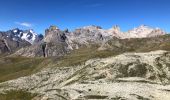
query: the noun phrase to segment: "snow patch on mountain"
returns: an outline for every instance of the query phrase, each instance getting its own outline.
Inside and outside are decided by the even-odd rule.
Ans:
[[[25,40],[32,44],[33,44],[36,39],[37,37],[38,39],[38,35],[32,30],[27,30],[29,31],[26,31],[20,34],[24,34],[21,36],[21,39]]]
[[[8,37],[15,41],[24,40],[32,44],[35,44],[33,43],[38,42],[36,41],[41,39],[39,39],[39,35],[32,30],[21,30],[17,28],[15,29],[10,30],[6,32],[5,32],[7,36],[5,37]]]
[[[16,30],[13,30],[14,33],[18,32],[18,30],[14,29]]]

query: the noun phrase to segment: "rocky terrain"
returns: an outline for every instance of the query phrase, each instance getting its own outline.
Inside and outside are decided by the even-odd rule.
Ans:
[[[169,69],[170,61],[170,52],[159,50],[161,51],[155,51],[144,53],[126,53],[119,55],[105,58],[101,58],[91,59],[87,61],[83,64],[72,66],[65,66],[49,65],[43,69],[39,72],[32,75],[1,83],[0,87],[4,87],[0,89],[1,92],[13,89],[20,90],[26,90],[32,93],[39,94],[32,99],[35,100],[84,100],[91,99],[114,100],[156,100],[168,100],[170,97],[170,89],[169,85],[170,81],[170,73]]]
[[[146,25],[142,25],[127,32],[122,32],[118,26],[115,26],[107,30],[103,29],[98,26],[88,26],[77,29],[73,31],[66,30],[62,30],[55,26],[51,26],[45,30],[45,35],[43,36],[37,34],[31,30],[24,31],[16,29],[5,32],[0,32],[0,85],[0,99],[5,100],[9,100],[13,99],[20,100],[89,100],[164,100],[170,100],[170,62],[170,35],[158,28],[152,28]]]

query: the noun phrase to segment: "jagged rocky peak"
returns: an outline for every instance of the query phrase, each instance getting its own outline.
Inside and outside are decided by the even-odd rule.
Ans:
[[[121,33],[120,27],[117,25],[114,26],[108,30],[106,31],[111,32],[114,33],[112,32],[117,33]]]
[[[110,36],[120,38],[124,38],[125,37],[123,33],[118,25],[116,25],[111,28],[105,31],[110,35]]]
[[[45,36],[48,35],[49,32],[53,31],[57,31],[58,30],[59,32],[60,29],[56,26],[52,25],[47,29],[45,31]]]
[[[42,56],[47,57],[55,56],[57,57],[62,56],[68,52],[69,52],[70,48],[69,50],[68,45],[66,41],[67,38],[65,34],[65,31],[60,30],[60,29],[55,26],[50,26],[49,28],[45,30],[45,34],[44,39],[42,35],[39,35],[40,38],[43,38],[41,42],[39,42],[36,44],[26,48],[23,48],[17,51],[14,55],[18,55],[30,57],[44,57]]]
[[[9,54],[13,53],[17,50],[24,47],[32,45],[30,43],[24,40],[19,39],[15,38],[11,38],[11,37],[7,35],[2,33],[2,35],[0,32],[0,54]]]
[[[52,25],[51,27],[50,25],[49,31],[59,30],[60,29],[56,26]]]
[[[132,34],[132,33],[137,34],[143,34],[141,33],[146,34],[147,34],[153,31],[154,29],[146,25],[142,25],[138,27],[128,31],[128,32]]]
[[[93,36],[99,33],[102,33],[103,30],[102,27],[93,25],[89,25],[91,26],[87,26],[80,28],[79,28],[74,31],[73,30],[73,34],[77,36],[84,35],[88,37],[89,36]]]
[[[47,29],[46,29],[45,33],[44,42],[62,42],[66,40],[66,38],[65,31],[61,31],[58,27],[54,26],[51,26]]]
[[[46,28],[45,35],[45,36],[43,40],[46,44],[46,46],[43,51],[44,52],[44,56],[48,57],[49,56],[62,56],[68,52],[69,51],[68,47],[68,43],[66,41],[67,37],[66,36],[65,31],[60,30],[58,27],[54,26],[50,26],[47,30]]]
[[[102,27],[94,25],[89,25],[91,26],[86,26],[81,28],[84,29],[95,30],[102,29]]]
[[[12,53],[19,48],[24,47],[30,45],[28,44],[31,44],[26,41],[21,39],[18,35],[20,30],[18,29],[14,29],[16,30],[12,30],[0,32],[0,54],[11,53]]]
[[[74,41],[76,41],[81,44],[84,43],[82,44],[86,44],[90,41],[92,42],[90,43],[95,43],[99,41],[97,40],[102,40],[103,39],[103,35],[101,34],[105,34],[104,30],[99,26],[90,25],[92,26],[87,26],[80,28],[77,29],[71,33],[72,35],[71,39]]]
[[[130,38],[142,38],[153,37],[163,35],[167,34],[166,33],[166,32],[161,29],[157,28],[153,28],[149,26],[145,25],[142,25],[138,27],[128,31],[129,32],[122,32],[119,26],[117,25],[116,25],[111,28],[107,30],[108,29],[103,29],[99,26],[98,26],[90,25],[92,26],[87,26],[80,28],[77,29],[71,33],[73,35],[77,37],[89,37],[100,36],[109,38],[116,37],[121,39]]]
[[[14,28],[14,29],[6,31],[7,32],[4,32],[6,36],[7,37],[15,41],[19,41],[24,40],[30,43],[31,44],[35,44],[33,43],[43,40],[40,38],[39,37],[37,33],[35,33],[33,29],[27,30],[22,30],[18,28]]]
[[[157,28],[153,28],[149,26],[145,25],[142,25],[138,27],[128,31],[127,33],[126,31],[126,36],[127,34],[126,38],[142,38],[149,37],[153,37],[161,35],[165,35],[167,33],[161,29]]]

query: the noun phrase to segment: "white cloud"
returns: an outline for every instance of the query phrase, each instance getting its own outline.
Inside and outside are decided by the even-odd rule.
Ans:
[[[25,27],[32,27],[33,25],[31,23],[25,22],[16,22],[14,23]]]

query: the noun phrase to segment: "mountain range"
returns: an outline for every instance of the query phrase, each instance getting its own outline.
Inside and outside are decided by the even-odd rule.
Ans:
[[[107,30],[102,29],[100,26],[96,26],[92,25],[93,26],[88,26],[76,29],[75,30],[71,32],[67,29],[63,31],[59,29],[59,28],[55,26],[51,26],[50,28],[45,30],[45,36],[36,33],[32,30],[21,30],[17,28],[4,32],[0,32],[0,34],[1,44],[2,44],[0,49],[1,53],[12,53],[16,52],[15,54],[19,55],[28,56],[41,56],[44,54],[42,49],[41,47],[44,43],[44,46],[51,50],[43,50],[47,52],[46,56],[53,56],[62,55],[71,50],[77,49],[83,47],[94,44],[100,45],[106,44],[106,42],[113,39],[114,38],[121,39],[142,38],[147,38],[161,36],[167,34],[167,33],[159,28],[152,28],[148,26],[144,25],[142,25],[127,32],[121,32],[120,28],[117,25]],[[26,47],[27,48],[22,48],[22,47]],[[49,44],[50,42],[50,45],[46,45]],[[57,45],[57,47],[54,46]],[[103,47],[99,48],[102,49],[102,48]]]
[[[24,100],[48,100],[170,100],[170,35],[166,32],[159,28],[154,28],[144,25],[143,25],[123,33],[117,25],[107,30],[97,26],[91,25],[75,29],[74,31],[62,30],[55,26],[51,26],[45,30],[44,35],[35,33],[33,30],[21,30],[17,28],[8,31],[0,32],[0,100]]]

